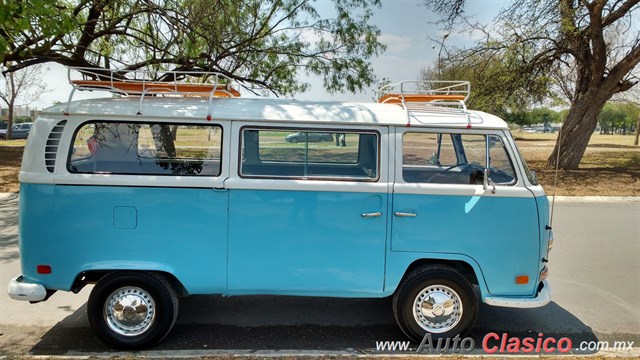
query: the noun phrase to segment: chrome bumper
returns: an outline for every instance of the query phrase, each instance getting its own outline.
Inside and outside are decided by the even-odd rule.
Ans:
[[[500,297],[488,296],[483,299],[485,303],[492,306],[520,308],[532,308],[541,307],[547,304],[551,301],[551,290],[546,280],[542,282],[542,288],[539,292],[536,297],[532,298],[510,297]]]
[[[15,300],[30,301],[41,301],[45,299],[47,295],[47,292],[43,285],[38,284],[25,282],[23,276],[21,275],[14,278],[9,282],[8,289],[8,293],[11,298]]]

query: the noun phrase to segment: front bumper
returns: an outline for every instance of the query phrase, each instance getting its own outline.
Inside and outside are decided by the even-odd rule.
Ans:
[[[8,293],[11,298],[15,300],[29,301],[34,302],[45,300],[47,296],[47,291],[43,286],[39,284],[31,283],[25,281],[23,276],[21,275],[14,278],[9,282],[8,289]]]
[[[542,286],[536,297],[532,298],[510,297],[500,297],[488,296],[483,299],[485,303],[492,306],[520,308],[532,308],[541,307],[547,304],[551,301],[551,290],[549,285],[546,280],[542,281]]]

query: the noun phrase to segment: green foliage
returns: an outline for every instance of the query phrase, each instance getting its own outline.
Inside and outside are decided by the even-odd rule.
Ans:
[[[553,110],[548,108],[535,108],[528,111],[521,111],[508,114],[505,118],[505,121],[523,126],[526,126],[536,124],[551,124],[558,123],[562,122],[562,113]]]
[[[467,107],[499,115],[506,119],[521,119],[513,122],[519,123],[526,122],[519,114],[523,113],[536,104],[541,103],[549,96],[551,79],[543,73],[537,74],[529,74],[525,63],[519,60],[516,51],[510,49],[506,50],[488,57],[486,53],[460,50],[451,52],[449,58],[440,62],[437,69],[427,69],[423,71],[421,77],[425,80],[433,79],[446,80],[466,80],[471,82],[471,92]]]
[[[598,116],[598,122],[601,129],[600,133],[607,134],[612,134],[619,133],[626,134],[632,132],[637,124],[638,118],[640,115],[640,106],[632,103],[626,103],[608,102],[601,111]]]
[[[310,85],[299,81],[299,75],[306,73],[322,76],[327,91],[359,91],[376,81],[368,59],[384,51],[385,46],[378,41],[379,29],[369,23],[375,9],[380,7],[380,0],[334,0],[333,16],[322,17],[312,0],[169,0],[158,2],[143,0],[35,0],[22,7],[23,1],[1,3],[0,17],[8,21],[0,22],[0,59],[10,72],[35,63],[54,61],[67,65],[110,69],[208,71],[219,72],[247,84],[257,84],[279,94],[291,94],[303,91]]]
[[[72,32],[77,23],[77,19],[73,17],[71,4],[67,1],[35,0],[26,1],[16,0],[1,0],[0,5],[0,62],[5,64],[5,57],[9,54],[16,54],[26,57],[35,52],[52,46],[52,41]]]
[[[13,123],[15,124],[27,122],[31,122],[34,120],[29,116],[15,116],[14,119]]]

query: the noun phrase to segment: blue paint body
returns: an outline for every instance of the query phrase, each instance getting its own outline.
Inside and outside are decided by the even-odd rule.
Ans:
[[[537,279],[540,248],[539,241],[538,221],[532,221],[537,217],[536,200],[532,197],[517,197],[513,198],[485,196],[481,197],[403,194],[396,194],[394,198],[394,211],[410,211],[418,215],[414,217],[396,218],[393,225],[391,251],[396,252],[417,252],[439,254],[455,254],[467,256],[479,265],[490,293],[496,295],[533,295],[534,288],[532,284],[516,286],[515,275],[528,275],[531,280]]]
[[[229,288],[231,292],[257,292],[311,294],[333,293],[338,294],[354,293],[376,295],[382,292],[384,283],[385,253],[387,221],[385,217],[365,218],[360,214],[380,211],[386,215],[387,194],[257,190],[230,190]]]
[[[228,192],[209,189],[191,189],[49,185],[21,184],[20,195],[20,231],[23,274],[27,279],[43,284],[46,288],[69,290],[76,276],[83,271],[126,269],[166,271],[176,276],[191,294],[217,293],[226,291],[227,225]],[[137,222],[135,229],[116,229],[114,225],[114,210],[120,207],[136,208]],[[52,275],[36,275],[37,264],[49,264],[52,268]],[[115,219],[128,226],[132,226],[131,219]],[[133,216],[130,210],[124,212],[123,216]]]
[[[20,232],[23,275],[30,281],[42,284],[49,289],[70,290],[80,272],[95,270],[155,270],[171,273],[183,284],[189,294],[279,294],[348,297],[383,297],[393,293],[409,265],[419,259],[462,260],[474,269],[482,295],[533,296],[536,288],[542,250],[548,246],[542,236],[547,217],[545,198],[522,197],[518,198],[418,195],[354,192],[192,189],[188,188],[89,186],[23,184],[20,191]],[[410,209],[419,215],[414,218],[396,218],[392,212]],[[515,285],[514,274],[527,275],[533,280],[529,285]],[[52,265],[52,275],[35,274],[38,264]],[[383,216],[367,218],[360,214],[379,212]]]

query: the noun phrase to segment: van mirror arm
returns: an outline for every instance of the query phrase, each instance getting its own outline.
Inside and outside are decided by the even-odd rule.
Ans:
[[[490,169],[485,167],[484,171],[483,182],[483,188],[486,192],[490,185],[492,188],[491,193],[494,194],[496,193],[496,188],[494,183],[490,178]]]

